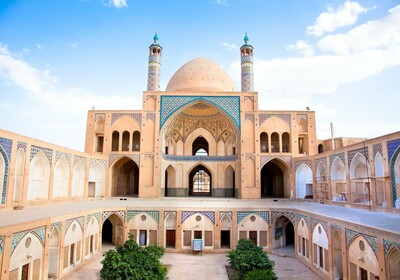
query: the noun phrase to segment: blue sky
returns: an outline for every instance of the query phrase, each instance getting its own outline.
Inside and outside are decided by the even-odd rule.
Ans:
[[[329,123],[335,124],[335,136],[370,138],[400,130],[400,1],[389,0],[341,1],[303,0],[161,0],[145,1],[123,0],[0,0],[0,128],[83,151],[87,110],[94,106],[98,109],[141,109],[142,93],[146,88],[148,49],[154,33],[158,33],[163,50],[161,79],[163,91],[174,72],[187,61],[197,57],[206,57],[221,65],[230,75],[240,90],[239,48],[243,43],[243,36],[247,31],[254,49],[255,90],[259,92],[260,110],[303,110],[308,106],[317,113],[317,134],[320,139],[330,138]]]

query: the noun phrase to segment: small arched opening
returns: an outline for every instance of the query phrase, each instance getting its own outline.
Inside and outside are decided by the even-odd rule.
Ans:
[[[208,156],[209,154],[209,145],[207,141],[204,137],[200,136],[193,141],[192,148],[192,155],[197,156]]]
[[[198,165],[190,172],[189,177],[189,195],[192,196],[211,196],[212,180],[212,175],[210,171],[205,167],[202,165]]]
[[[122,157],[119,161],[115,163],[112,169],[113,178],[112,182],[113,182],[112,194],[115,196],[138,196],[139,192],[139,169],[136,163],[131,159],[126,157]]]
[[[286,190],[285,192],[285,173],[287,169],[285,165],[277,159],[273,159],[265,164],[261,170],[261,196],[264,198],[282,198],[288,195]]]

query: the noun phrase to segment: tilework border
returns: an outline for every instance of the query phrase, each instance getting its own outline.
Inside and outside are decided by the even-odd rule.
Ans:
[[[375,254],[376,256],[377,254],[377,237],[375,237],[357,232],[346,228],[346,244],[348,249],[350,245],[350,244],[357,236],[361,236],[365,238],[371,247]]]
[[[0,236],[0,254],[2,254],[4,247],[5,236]]]
[[[204,215],[209,218],[212,222],[214,225],[215,223],[215,212],[213,211],[182,211],[181,214],[181,223],[183,224],[186,219],[195,214],[199,213]]]
[[[388,157],[389,161],[393,158],[392,157],[397,149],[400,145],[400,139],[395,139],[397,140],[392,140],[387,142]]]
[[[65,234],[66,234],[71,224],[75,221],[77,221],[80,226],[82,231],[84,230],[84,216],[80,216],[80,217],[73,218],[66,220],[66,227]]]
[[[104,223],[104,221],[108,219],[112,214],[116,214],[118,216],[123,220],[121,221],[125,221],[125,218],[126,214],[124,210],[121,210],[117,211],[106,211],[102,212],[102,223]]]
[[[254,114],[252,113],[246,113],[245,116],[245,122],[248,118],[249,119],[254,123]]]
[[[50,228],[50,232],[53,232],[53,230],[57,229],[59,234],[61,234],[62,230],[62,223],[60,222],[55,222],[51,224]]]
[[[0,137],[0,146],[5,152],[5,153],[10,161],[11,158],[11,154],[12,146],[13,141],[9,139]]]
[[[139,210],[128,210],[127,212],[126,221],[128,224],[130,220],[136,216],[141,213],[145,213],[152,217],[157,224],[159,224],[159,211],[155,211]]]
[[[4,171],[3,182],[0,182],[2,187],[1,188],[1,204],[5,204],[6,203],[7,185],[8,178],[9,162],[9,158],[11,158],[7,156],[6,151],[2,148],[4,147],[0,146],[0,153],[3,158],[5,166],[4,167]]]
[[[124,116],[127,116],[131,118],[136,121],[139,125],[140,127],[142,124],[142,113],[112,113],[111,116],[111,126],[120,118]]]
[[[31,233],[38,237],[44,247],[45,239],[45,235],[46,227],[44,226],[41,227],[35,228],[34,229],[26,230],[21,232],[13,233],[12,237],[11,250],[11,254],[13,253],[15,249],[23,238],[29,233]]]
[[[17,145],[17,150],[21,149],[26,153],[27,148],[27,144],[24,142],[18,142]]]
[[[237,224],[239,224],[243,219],[249,215],[253,214],[257,214],[258,215],[262,218],[269,224],[270,224],[270,218],[269,211],[238,211],[237,214]]]
[[[396,199],[397,201],[396,182],[396,172],[395,167],[396,161],[399,156],[400,152],[400,148],[399,146],[392,155],[392,157],[390,160],[390,167],[389,165],[390,171],[391,189],[393,205],[395,208]]]
[[[192,102],[199,100],[203,100],[212,104],[216,106],[225,112],[234,122],[240,130],[240,96],[161,96],[160,111],[160,129],[161,129],[170,116],[178,110],[184,106]]]
[[[85,225],[88,225],[92,217],[95,217],[97,220],[100,227],[101,223],[101,212],[98,212],[94,213],[87,215],[87,224]]]
[[[295,169],[296,171],[298,167],[303,164],[307,165],[312,171],[312,161],[310,160],[303,160],[295,162]]]
[[[308,227],[309,225],[309,217],[301,214],[296,214],[296,226],[297,226],[300,220],[303,219],[304,219]]]
[[[376,155],[378,153],[380,153],[383,157],[382,147],[382,143],[377,143],[379,144],[375,144],[371,147],[373,147],[373,154],[374,160]]]
[[[384,246],[385,256],[386,256],[390,253],[393,248],[395,248],[400,251],[400,243],[398,243],[386,240],[385,238],[384,240]]]
[[[34,157],[39,151],[43,151],[49,161],[51,167],[52,162],[52,158],[53,150],[46,148],[41,147],[33,145],[31,147],[30,160],[31,162]]]
[[[106,169],[107,167],[107,165],[106,160],[93,158],[90,158],[89,161],[89,168],[93,166],[94,164],[98,163]]]
[[[68,163],[69,167],[71,167],[71,154],[66,153],[62,152],[56,151],[55,163],[56,162],[58,161],[60,157],[64,156],[66,159]]]
[[[321,224],[321,225],[324,229],[326,234],[328,235],[329,229],[328,231],[328,226],[327,222],[320,220],[311,218],[312,229],[312,233],[313,232],[317,224]]]
[[[341,226],[333,224],[331,224],[331,233],[333,234],[335,230],[341,235]]]
[[[155,123],[156,119],[156,114],[154,113],[146,113],[146,121],[148,121],[150,119],[154,121]]]
[[[365,149],[363,148],[356,149],[354,150],[348,151],[348,165],[350,166],[351,163],[354,157],[357,153],[359,153],[364,156],[367,160],[368,162],[369,158],[369,155],[368,148],[366,145]]]
[[[295,214],[291,212],[284,212],[272,211],[271,214],[271,224],[272,222],[273,226],[278,218],[283,216],[287,218],[288,218],[292,223],[294,227],[296,221],[295,218]]]
[[[332,167],[332,164],[335,159],[338,158],[342,161],[342,162],[344,166],[345,162],[344,153],[342,152],[343,153],[333,154],[335,155],[330,155],[329,158],[330,167]]]

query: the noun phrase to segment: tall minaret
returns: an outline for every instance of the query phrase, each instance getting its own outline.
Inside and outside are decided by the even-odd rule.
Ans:
[[[147,91],[160,91],[160,72],[162,47],[158,44],[158,40],[159,40],[157,33],[153,36],[154,43],[150,45],[149,50],[148,72]]]
[[[241,56],[241,91],[244,92],[250,92],[254,91],[254,85],[253,64],[253,48],[252,46],[248,44],[249,38],[246,32],[244,39],[244,45],[240,48]]]

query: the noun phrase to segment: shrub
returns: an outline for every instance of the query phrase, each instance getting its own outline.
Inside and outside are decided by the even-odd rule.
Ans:
[[[261,247],[254,245],[252,241],[248,239],[241,239],[238,243],[236,249],[229,252],[228,256],[231,266],[239,272],[242,278],[243,278],[246,273],[252,270],[273,270],[274,266],[275,265],[273,261],[269,260],[268,256],[264,253]]]
[[[245,275],[243,279],[246,280],[278,280],[278,278],[275,273],[271,270],[252,270],[245,274]]]
[[[129,238],[124,244],[123,246],[119,246],[114,249],[104,253],[105,258],[101,262],[103,266],[100,272],[101,279],[106,280],[136,280],[147,279],[162,280],[166,279],[167,271],[167,267],[161,264],[160,260],[164,253],[164,249],[158,246],[152,245],[145,247],[139,246],[133,239]]]

